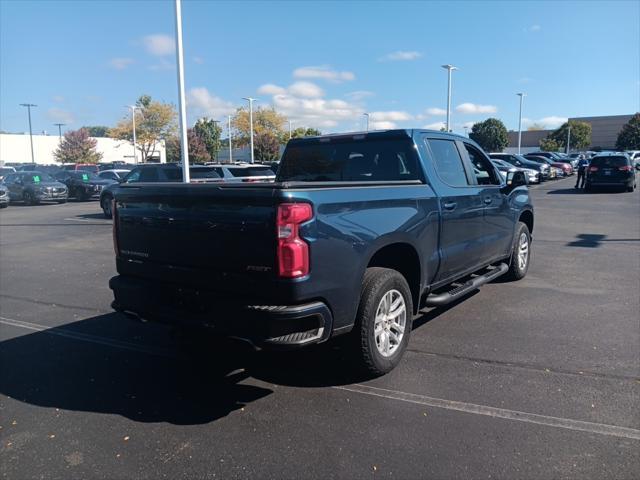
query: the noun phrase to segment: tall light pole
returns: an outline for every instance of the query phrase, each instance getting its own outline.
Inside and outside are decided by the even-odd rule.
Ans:
[[[288,120],[289,132],[289,141],[292,137],[292,121],[290,120]]]
[[[175,0],[176,39],[176,51],[179,97],[178,95],[179,105],[181,150],[181,156],[183,176],[183,183],[190,183],[188,143],[187,129],[186,104],[184,82],[184,68],[183,51],[182,32],[181,9],[181,0]]]
[[[363,114],[366,118],[366,130],[368,133],[369,129],[369,124],[370,114],[368,113],[363,113]]]
[[[232,163],[232,143],[231,122],[231,115],[228,115],[228,136],[229,156],[229,163]]]
[[[519,111],[518,132],[518,154],[522,153],[521,152],[521,144],[522,122],[522,114],[523,98],[527,95],[524,93],[517,93],[516,95],[520,97],[519,104]]]
[[[466,136],[468,137],[469,136],[468,129],[469,131],[469,126],[465,125],[463,127],[465,131]]]
[[[66,124],[62,123],[54,123],[55,126],[58,126],[59,132],[59,138],[60,142],[62,141],[62,137],[61,128],[62,126],[66,126]]]
[[[249,102],[250,130],[250,163],[253,164],[254,162],[254,143],[253,120],[253,102],[257,100],[257,99],[249,97],[242,97]]]
[[[136,164],[138,163],[137,158],[137,144],[136,133],[135,114],[135,110],[141,108],[135,105],[127,105],[126,107],[131,109],[132,121],[133,139],[134,159],[134,163]]]
[[[566,150],[565,153],[569,155],[570,147],[571,131],[571,127],[569,123],[568,122],[567,140]]]
[[[218,120],[211,120],[214,125],[215,130],[218,132],[218,124],[221,122]],[[215,162],[218,163],[218,150],[216,150],[215,155]],[[220,132],[221,134],[222,130],[220,127]]]
[[[32,135],[32,130],[31,115],[30,113],[31,107],[37,107],[37,105],[28,103],[20,104],[20,106],[28,107],[27,108],[28,112],[29,130],[30,135],[31,155],[32,163],[35,163],[34,156],[33,142]]]
[[[451,131],[450,126],[451,107],[452,85],[452,70],[458,70],[458,68],[450,64],[446,64],[441,67],[448,70],[448,80],[447,103],[446,127],[447,132]]]

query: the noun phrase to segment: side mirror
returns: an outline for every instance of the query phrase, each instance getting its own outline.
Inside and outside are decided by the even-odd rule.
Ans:
[[[520,171],[508,171],[506,179],[506,184],[509,189],[512,190],[520,186],[527,185],[527,179],[524,172]]]

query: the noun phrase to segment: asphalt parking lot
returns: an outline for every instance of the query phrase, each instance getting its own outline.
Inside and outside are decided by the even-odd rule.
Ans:
[[[532,188],[536,211],[532,264],[527,277],[518,283],[495,282],[450,308],[424,311],[415,321],[410,347],[399,369],[371,382],[349,376],[341,348],[319,348],[287,354],[256,354],[241,345],[221,343],[205,337],[186,345],[164,326],[137,323],[111,311],[108,279],[115,274],[110,221],[103,219],[96,202],[28,207],[16,205],[0,212],[0,469],[3,478],[363,478],[561,478],[638,479],[640,460],[640,189],[633,193],[604,192],[584,194],[573,189],[574,177]]]

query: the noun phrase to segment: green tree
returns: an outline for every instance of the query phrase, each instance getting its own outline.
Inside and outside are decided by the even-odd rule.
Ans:
[[[208,162],[212,160],[204,140],[196,133],[195,129],[187,129],[189,161],[191,164]],[[171,135],[165,142],[166,154],[167,162],[181,163],[181,141],[177,135]]]
[[[559,151],[561,147],[556,141],[547,137],[548,138],[541,139],[539,143],[540,149],[543,151],[548,151],[552,152]]]
[[[494,118],[490,118],[482,122],[475,123],[473,126],[469,137],[480,145],[485,151],[492,152],[501,152],[508,144],[508,133],[506,127],[500,120]]]
[[[321,131],[317,129],[313,128],[308,128],[301,127],[294,129],[292,132],[292,138],[297,138],[314,136],[318,136],[322,135]]]
[[[109,127],[105,126],[85,126],[81,128],[83,128],[87,130],[89,134],[90,137],[108,137],[108,135]]]
[[[103,157],[102,153],[96,151],[97,140],[90,138],[88,130],[82,128],[75,131],[69,131],[65,133],[64,138],[59,146],[53,154],[57,161],[64,163],[87,163],[96,164]]]
[[[565,150],[567,141],[568,130],[569,126],[571,127],[570,136],[570,143],[569,150],[580,150],[588,147],[591,143],[591,135],[592,129],[589,123],[577,121],[570,121],[565,123],[547,136],[547,140],[553,140],[557,145],[557,150]]]
[[[222,130],[218,125],[216,121],[205,117],[198,120],[194,126],[193,130],[203,141],[209,154],[211,159],[216,159],[221,146],[221,134]]]
[[[283,115],[278,113],[272,108],[262,107],[253,111],[254,142],[257,135],[264,133],[269,133],[276,138],[279,143],[285,143],[288,139],[288,128],[285,133],[284,127],[287,122],[287,118]],[[250,128],[249,113],[247,109],[243,107],[238,109],[232,119],[232,126],[237,132],[233,139],[234,146],[241,147],[248,145],[250,141]]]
[[[148,158],[154,155],[159,144],[160,140],[170,138],[176,131],[176,119],[177,115],[174,106],[171,104],[158,102],[153,100],[147,95],[142,95],[136,103],[138,107],[135,112],[137,149],[141,152],[142,161],[147,161]],[[133,141],[133,132],[131,118],[128,116],[119,121],[116,126],[110,129],[108,133],[111,138]]]
[[[640,150],[640,113],[636,113],[622,129],[618,135],[616,143],[616,148],[620,150]]]
[[[260,162],[269,162],[279,160],[279,151],[280,143],[277,137],[273,133],[267,132],[263,132],[255,136],[254,141],[254,149],[255,159]]]

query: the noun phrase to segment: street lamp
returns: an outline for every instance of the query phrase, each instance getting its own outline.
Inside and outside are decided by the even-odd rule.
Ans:
[[[183,175],[183,183],[190,183],[189,157],[188,150],[188,142],[185,92],[184,83],[184,66],[183,51],[182,32],[181,9],[181,0],[175,0],[176,41],[177,76],[179,93],[178,99],[179,107],[180,123],[181,155]]]
[[[135,110],[141,108],[135,105],[127,105],[126,108],[131,108],[132,118],[133,139],[134,159],[134,163],[136,164],[138,163],[137,158],[137,146],[136,135],[135,114]]]
[[[468,125],[464,125],[463,127],[465,131],[465,133],[467,136],[468,138],[469,134],[468,133],[469,127]]]
[[[567,137],[566,154],[569,154],[570,150],[571,129],[571,127],[569,123],[567,123],[568,129],[567,133]]]
[[[30,135],[31,155],[32,163],[35,163],[34,156],[33,142],[32,135],[32,128],[31,117],[30,110],[31,112],[31,107],[36,107],[38,106],[34,104],[25,103],[19,105],[22,106],[27,107],[28,112],[29,130]]]
[[[366,118],[366,130],[368,133],[369,129],[369,124],[370,114],[368,113],[363,113],[363,114]]]
[[[59,139],[61,143],[62,139],[61,127],[67,125],[63,123],[54,123],[55,126],[58,126],[59,132]]]
[[[517,93],[516,95],[520,97],[519,115],[518,130],[518,154],[522,153],[521,152],[521,144],[522,122],[522,112],[523,98],[527,95],[524,93]]]
[[[288,120],[289,132],[289,141],[292,137],[292,121],[290,120]]]
[[[221,122],[218,120],[212,120],[210,121],[214,124],[214,128],[216,132],[216,137],[217,135],[219,139],[218,132],[218,124]],[[216,150],[215,155],[215,159],[214,159],[217,164],[218,160],[218,150]],[[220,132],[222,131],[220,128]]]
[[[228,135],[229,155],[229,163],[232,163],[232,142],[231,123],[231,115],[228,115]]]
[[[249,101],[250,129],[250,163],[253,164],[254,162],[254,143],[253,120],[253,102],[258,100],[250,97],[243,97],[243,99]]]
[[[450,128],[451,103],[452,77],[452,70],[458,70],[458,68],[450,64],[446,64],[441,67],[448,70],[448,82],[447,105],[446,128],[447,132],[451,131]]]

